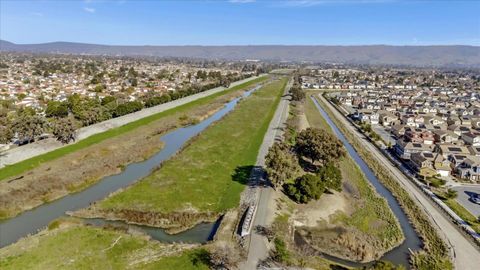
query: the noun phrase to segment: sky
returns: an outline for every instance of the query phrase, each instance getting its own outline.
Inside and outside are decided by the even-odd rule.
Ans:
[[[202,0],[192,1],[116,0],[62,0],[52,1],[0,0],[0,39],[16,43],[40,43],[62,41],[117,45],[269,45],[273,44],[286,45],[367,45],[376,44],[401,45],[480,45],[480,0],[463,1],[375,0],[292,0],[279,1],[253,0]]]

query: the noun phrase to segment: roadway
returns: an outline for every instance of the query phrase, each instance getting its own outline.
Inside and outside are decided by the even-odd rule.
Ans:
[[[470,212],[475,216],[478,217],[480,216],[480,204],[476,204],[471,201],[470,197],[475,194],[480,194],[480,185],[471,185],[463,184],[465,185],[460,185],[452,187],[452,189],[457,191],[459,196],[455,199]]]
[[[256,167],[257,169],[252,172],[251,181],[256,184],[249,187],[249,191],[254,193],[253,197],[257,204],[257,210],[253,221],[251,234],[247,236],[246,242],[247,244],[247,260],[239,267],[246,270],[257,269],[258,263],[269,256],[269,250],[267,238],[255,232],[255,226],[265,226],[270,225],[273,220],[275,208],[269,207],[271,204],[273,189],[270,187],[264,187],[265,175],[263,168],[265,164],[265,157],[269,149],[275,141],[281,141],[283,137],[283,129],[288,116],[288,106],[290,97],[286,95],[292,85],[292,80],[289,81],[285,89],[285,94],[282,98],[271,121],[267,132],[260,148],[257,158]]]
[[[437,207],[433,201],[429,198],[395,166],[373,145],[360,133],[356,129],[352,124],[329,103],[322,95],[318,95],[318,97],[333,113],[336,118],[347,128],[361,140],[359,140],[364,148],[368,150],[379,162],[385,166],[391,174],[411,196],[414,200],[428,216],[434,226],[450,248],[454,265],[456,269],[465,270],[471,270],[478,269],[478,263],[480,259],[480,250],[467,238],[442,210]]]

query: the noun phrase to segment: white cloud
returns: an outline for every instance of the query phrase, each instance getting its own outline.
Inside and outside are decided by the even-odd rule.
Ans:
[[[31,12],[31,16],[32,15],[40,17],[43,17],[45,15],[43,13],[37,12]]]
[[[232,3],[241,4],[248,3],[252,3],[256,1],[257,0],[229,0],[228,2]]]
[[[84,11],[90,13],[95,13],[96,10],[93,8],[86,7],[85,6]]]
[[[318,5],[335,4],[377,4],[394,2],[397,0],[290,0],[286,1],[282,1],[280,6],[291,7],[309,7]]]

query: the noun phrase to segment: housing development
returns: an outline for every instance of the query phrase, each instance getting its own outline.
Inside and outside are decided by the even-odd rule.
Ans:
[[[419,174],[426,177],[440,176],[446,178],[451,177],[476,183],[480,181],[480,78],[478,74],[465,72],[456,73],[431,70],[392,70],[367,73],[355,70],[313,70],[318,76],[304,78],[303,87],[308,88],[335,89],[342,90],[335,98],[348,113],[352,119],[369,128],[375,133],[374,138],[381,141],[386,146],[391,147],[393,152]]]

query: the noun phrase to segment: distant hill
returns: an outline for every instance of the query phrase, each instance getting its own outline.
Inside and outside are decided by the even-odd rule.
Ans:
[[[16,44],[6,41],[0,40],[0,51],[30,52],[37,53],[58,53],[104,55],[137,56],[180,57],[194,58],[239,60],[248,59],[285,61],[303,61],[366,64],[408,65],[417,66],[449,66],[480,67],[480,47],[459,45],[453,46],[395,46],[379,45],[357,46],[306,46],[272,45],[230,46],[118,46],[63,42],[57,42],[38,44]]]

